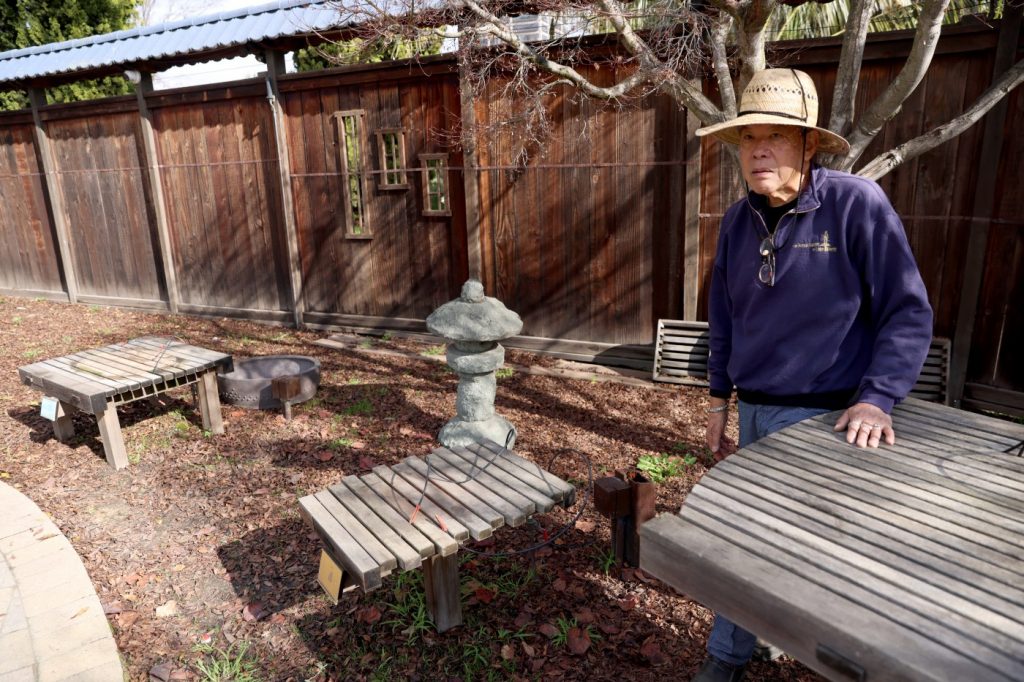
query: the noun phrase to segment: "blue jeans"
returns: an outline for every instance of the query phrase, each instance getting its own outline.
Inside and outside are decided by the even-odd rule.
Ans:
[[[739,447],[746,447],[759,439],[793,424],[830,411],[825,409],[755,405],[739,401]],[[750,661],[757,639],[756,635],[736,625],[720,614],[716,614],[714,622],[707,646],[709,654],[720,660],[733,665],[742,665]]]

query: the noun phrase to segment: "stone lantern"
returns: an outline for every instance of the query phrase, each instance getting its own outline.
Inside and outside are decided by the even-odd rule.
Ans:
[[[514,447],[516,428],[504,418],[495,413],[496,372],[504,363],[504,349],[497,341],[519,334],[522,328],[522,320],[516,313],[509,310],[497,299],[485,296],[483,286],[478,280],[470,279],[463,286],[460,297],[441,306],[426,318],[427,329],[447,340],[447,363],[459,376],[456,406],[457,415],[442,428],[438,436],[439,443],[447,447],[462,447],[487,439],[504,446],[511,430],[508,448]]]

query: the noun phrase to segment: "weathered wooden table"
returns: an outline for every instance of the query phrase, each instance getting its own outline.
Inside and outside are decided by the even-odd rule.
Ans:
[[[117,406],[140,399],[155,396],[170,389],[197,383],[203,428],[218,434],[223,432],[216,376],[218,371],[229,372],[233,369],[230,355],[187,344],[172,338],[144,337],[126,342],[80,352],[19,367],[19,376],[23,382],[44,392],[43,413],[54,422],[54,434],[58,440],[65,441],[74,435],[70,413],[77,409],[96,416],[107,462],[116,469],[126,468],[128,461],[116,411]]]
[[[363,476],[347,476],[335,485],[299,500],[301,514],[316,531],[324,544],[319,582],[336,602],[339,592],[355,588],[365,592],[381,587],[383,578],[397,568],[403,571],[423,567],[427,608],[438,631],[443,632],[462,623],[457,551],[464,541],[486,539],[501,525],[520,526],[535,512],[548,512],[556,503],[567,507],[575,501],[575,488],[537,465],[493,443],[462,448],[438,448],[425,458],[409,457],[392,467],[378,466]]]
[[[761,636],[832,680],[1024,681],[1024,426],[911,398],[893,412],[898,445],[874,450],[856,449],[831,430],[838,413],[800,423],[746,447],[713,468],[689,494],[679,514],[659,516],[641,528],[641,568]]]

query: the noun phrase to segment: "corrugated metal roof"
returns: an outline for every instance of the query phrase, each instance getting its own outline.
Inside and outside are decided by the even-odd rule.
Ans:
[[[134,64],[195,54],[283,37],[302,35],[346,26],[352,22],[353,14],[345,10],[342,2],[317,0],[280,0],[256,7],[122,31],[0,53],[0,83],[82,72],[123,65],[126,69]]]

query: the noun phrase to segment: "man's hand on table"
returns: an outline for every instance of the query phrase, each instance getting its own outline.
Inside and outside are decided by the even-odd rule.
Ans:
[[[895,445],[895,434],[893,429],[891,417],[878,407],[872,404],[860,402],[850,407],[839,417],[834,429],[837,433],[846,430],[846,439],[848,443],[855,444],[859,447],[877,448],[880,444],[882,439],[889,445]]]
[[[728,420],[728,409],[720,412],[709,412],[707,416],[706,443],[715,461],[719,462],[737,451],[737,443],[724,433]],[[717,408],[727,404],[723,399],[712,399],[712,408]]]

